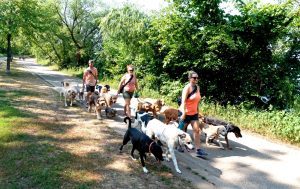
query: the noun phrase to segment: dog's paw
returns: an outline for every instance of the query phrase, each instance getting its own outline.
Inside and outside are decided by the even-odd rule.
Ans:
[[[182,172],[178,169],[176,169],[177,173],[181,174]]]
[[[145,168],[147,167],[143,167],[143,169],[144,173],[148,173],[149,171]]]
[[[131,159],[135,161],[137,161],[137,159],[131,156]]]

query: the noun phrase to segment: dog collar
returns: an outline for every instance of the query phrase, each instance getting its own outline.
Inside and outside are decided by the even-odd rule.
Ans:
[[[151,145],[155,142],[153,141],[152,141],[149,146],[149,153],[153,153],[151,151]]]

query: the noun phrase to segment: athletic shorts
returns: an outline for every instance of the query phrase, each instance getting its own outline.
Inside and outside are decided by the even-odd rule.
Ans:
[[[94,92],[95,90],[95,86],[86,85],[86,91],[89,92]]]
[[[123,98],[126,99],[131,99],[133,96],[134,92],[124,91],[123,94]]]
[[[183,119],[184,123],[191,123],[191,121],[198,121],[199,120],[198,113],[197,114],[191,115],[186,115],[184,121]]]

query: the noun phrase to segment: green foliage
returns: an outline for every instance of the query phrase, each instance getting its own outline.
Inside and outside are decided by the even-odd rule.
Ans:
[[[222,107],[218,104],[215,105],[204,100],[200,105],[200,110],[205,114],[210,116],[214,116],[219,118],[233,123],[239,126],[243,129],[249,130],[256,133],[267,136],[270,138],[275,138],[295,144],[300,145],[300,111],[295,110],[290,112],[284,111],[275,110],[269,111],[265,111],[249,110],[245,104],[242,104],[238,106],[227,106],[227,108]]]

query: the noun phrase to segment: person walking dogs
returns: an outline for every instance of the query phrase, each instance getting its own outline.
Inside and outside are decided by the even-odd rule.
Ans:
[[[201,131],[200,126],[198,115],[199,110],[198,110],[201,97],[200,92],[200,88],[197,84],[198,80],[198,75],[195,71],[190,71],[188,75],[189,81],[189,82],[184,88],[182,92],[182,102],[179,108],[182,113],[181,118],[180,116],[181,122],[182,123],[183,121],[184,127],[182,128],[186,129],[189,123],[193,127],[193,131],[194,139],[196,150],[196,155],[199,156],[204,156],[208,155],[204,150],[200,148],[200,135]]]
[[[87,86],[86,87],[87,94],[86,99],[86,103],[88,103],[88,100],[90,96],[94,93],[96,84],[97,84],[98,76],[98,72],[97,68],[94,67],[94,62],[93,60],[89,60],[88,62],[89,66],[84,72],[83,77],[83,85]]]
[[[131,117],[130,103],[132,98],[135,91],[136,90],[138,90],[138,82],[135,74],[134,73],[134,69],[133,65],[127,65],[127,73],[122,77],[120,82],[119,85],[117,94],[118,94],[122,93],[123,95],[124,101],[125,99],[124,114],[126,116]]]

